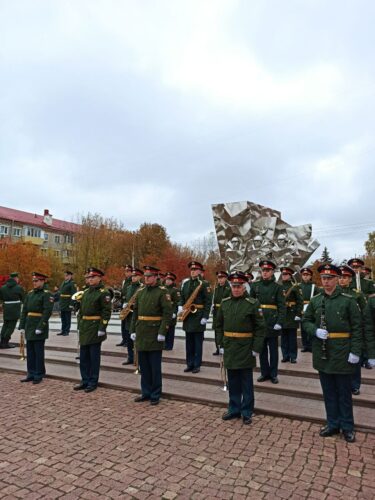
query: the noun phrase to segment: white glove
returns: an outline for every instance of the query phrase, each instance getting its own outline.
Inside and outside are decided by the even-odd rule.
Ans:
[[[43,332],[40,330],[35,330],[35,334],[38,335],[39,335]]]
[[[224,354],[224,349],[225,348],[221,347],[219,349],[219,354],[222,355]]]
[[[131,340],[134,341],[136,340],[136,333],[131,333],[130,336]]]
[[[127,307],[128,303],[124,303],[122,307],[123,309]]]
[[[252,351],[252,355],[255,357],[259,355],[260,354],[254,351]]]
[[[160,334],[158,334],[157,339],[158,342],[164,342],[165,340],[165,336]]]
[[[375,367],[375,359],[368,359],[368,363],[371,367]]]
[[[172,315],[172,319],[175,319],[176,318],[176,314],[174,312]]]
[[[301,318],[299,316],[295,316],[294,321],[301,321]]]
[[[106,333],[105,331],[98,331],[97,336],[99,337],[101,337],[107,334]]]
[[[278,331],[282,329],[282,326],[276,323],[273,328],[274,330]]]
[[[206,318],[202,318],[200,322],[201,325],[206,325],[208,320]]]
[[[178,306],[178,313],[177,311],[178,315],[182,313],[183,309],[183,306],[179,305],[181,306]]]
[[[319,339],[326,340],[328,336],[328,331],[324,329],[318,328],[316,331],[316,335]]]
[[[351,364],[357,364],[359,362],[360,358],[360,357],[352,353],[349,353],[348,362]]]
[[[23,335],[25,334],[25,330],[24,329],[20,329],[19,332],[22,336]]]

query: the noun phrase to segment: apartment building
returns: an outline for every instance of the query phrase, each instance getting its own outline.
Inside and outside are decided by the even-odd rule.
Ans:
[[[0,238],[9,238],[13,241],[22,241],[29,242],[40,247],[41,252],[53,251],[55,256],[59,256],[65,265],[71,263],[72,247],[75,234],[79,231],[80,225],[71,222],[55,219],[47,208],[42,215],[0,206]]]

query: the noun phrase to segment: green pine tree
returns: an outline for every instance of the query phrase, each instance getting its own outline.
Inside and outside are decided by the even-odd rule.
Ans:
[[[331,258],[328,250],[327,247],[324,247],[321,258],[321,262],[326,263],[332,263],[333,259]]]

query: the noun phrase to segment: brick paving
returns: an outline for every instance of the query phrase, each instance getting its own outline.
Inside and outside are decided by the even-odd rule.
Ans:
[[[357,443],[349,445],[340,437],[322,439],[317,436],[319,425],[265,416],[255,416],[251,426],[243,426],[240,420],[225,422],[221,420],[222,409],[203,405],[165,400],[156,408],[146,403],[133,403],[134,394],[101,388],[90,394],[72,392],[72,383],[48,379],[38,386],[19,383],[19,375],[0,373],[0,498],[9,499],[22,498],[31,499],[157,498],[226,499],[311,498],[315,499],[338,498],[354,498],[373,499],[375,494],[375,434],[357,433]]]

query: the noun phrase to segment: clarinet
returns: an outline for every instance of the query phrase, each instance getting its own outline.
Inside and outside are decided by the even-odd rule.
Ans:
[[[320,328],[326,330],[327,330],[326,320],[325,315],[325,297],[323,297],[322,302],[321,309]],[[326,339],[322,339],[321,359],[323,360],[327,360],[328,359],[327,354],[327,347],[326,343],[327,343]]]

